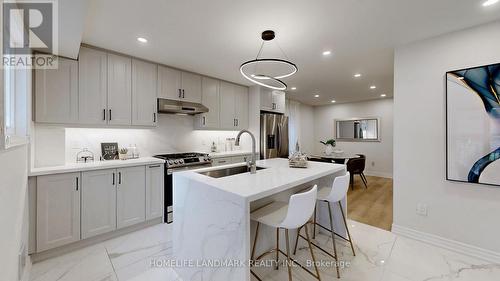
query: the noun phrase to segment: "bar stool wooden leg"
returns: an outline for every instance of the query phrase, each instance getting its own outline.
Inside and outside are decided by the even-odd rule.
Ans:
[[[303,228],[301,227],[299,228],[298,228],[297,232],[297,236],[295,241],[295,245],[294,249],[293,254],[296,255],[297,248],[301,229]]]
[[[317,238],[316,237],[316,232],[317,216],[317,210],[315,205],[314,214],[313,229],[313,239]]]
[[[333,224],[333,218],[332,213],[331,206],[330,202],[327,202],[328,206],[330,220],[331,232],[333,247],[336,264],[335,268],[336,268],[337,273],[337,277],[340,278],[340,275],[338,263],[338,258],[335,241],[335,236]]]
[[[279,238],[280,234],[279,232],[279,228],[277,228],[276,231],[276,265],[275,270],[278,270],[279,268]]]
[[[354,256],[356,256],[353,244],[352,238],[350,234],[349,229],[347,225],[346,217],[345,216],[341,202],[342,201],[337,202],[339,203],[340,210],[343,218],[345,227],[347,232],[348,237],[351,247],[352,251]]]
[[[261,223],[257,222],[256,232],[254,240],[254,243],[252,248],[251,259],[253,261],[255,257],[255,253],[257,241],[259,232],[260,224]]]
[[[313,251],[310,238],[309,236],[307,224],[305,226],[305,230],[308,243],[311,255],[314,265],[316,273],[316,276],[319,281],[321,281],[320,275],[319,272],[316,261]]]
[[[286,248],[287,254],[287,258],[288,264],[287,264],[289,279],[289,281],[292,281],[291,261],[290,255],[289,238],[289,230],[287,229],[285,229]]]

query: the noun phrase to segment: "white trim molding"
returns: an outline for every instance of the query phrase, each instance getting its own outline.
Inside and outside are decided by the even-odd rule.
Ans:
[[[483,260],[489,262],[496,263],[500,263],[500,253],[489,250],[442,237],[432,234],[423,232],[406,227],[401,226],[394,224],[392,226],[392,232],[398,235],[409,238],[426,243],[448,250],[456,252]]]
[[[373,171],[365,170],[364,173],[365,175],[379,177],[385,178],[389,178],[392,179],[393,177],[392,173],[382,172],[377,171]]]

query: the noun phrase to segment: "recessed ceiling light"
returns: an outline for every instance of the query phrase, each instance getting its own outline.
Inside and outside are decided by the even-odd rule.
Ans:
[[[353,77],[358,78],[362,76],[362,75],[358,73],[353,75],[355,76]]]
[[[493,5],[499,2],[499,0],[488,0],[482,3],[484,4],[481,4],[485,7]]]
[[[296,90],[298,88],[294,87],[291,87],[291,90]]]
[[[331,103],[335,103],[336,101],[337,100],[332,100]]]
[[[376,87],[377,86],[374,85],[370,86],[370,89],[376,89]]]
[[[313,96],[316,98],[318,98],[320,96],[317,94]]]
[[[331,54],[331,51],[324,51],[322,54],[325,56],[327,56]]]
[[[379,96],[383,97],[386,97],[386,94],[382,94]]]
[[[137,40],[138,41],[142,43],[146,43],[149,41],[147,39],[142,37],[138,37]]]

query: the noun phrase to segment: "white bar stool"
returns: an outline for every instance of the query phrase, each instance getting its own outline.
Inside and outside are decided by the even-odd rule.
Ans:
[[[315,258],[307,230],[307,224],[314,212],[317,198],[317,184],[312,189],[306,192],[292,195],[288,204],[284,202],[273,202],[251,213],[251,219],[257,222],[256,234],[250,260],[255,261],[260,259],[266,255],[276,252],[276,269],[278,269],[278,265],[279,253],[283,254],[287,259],[287,264],[289,281],[292,281],[291,262],[298,264],[302,268],[317,279],[321,281]],[[310,252],[313,260],[316,273],[315,274],[295,260],[291,258],[290,254],[289,237],[289,230],[301,228],[306,227],[306,234],[309,245]],[[259,233],[260,224],[268,225],[277,229],[277,238],[276,249],[271,250],[254,259],[256,245]],[[286,245],[286,255],[279,247],[279,229],[285,229]],[[261,280],[252,270],[252,275]]]
[[[320,202],[327,202],[330,221],[330,228],[323,226],[316,221],[316,209],[315,207],[313,222],[314,226],[313,233],[313,239],[315,238],[316,226],[317,225],[331,233],[333,246],[333,255],[329,252],[313,242],[310,243],[328,255],[334,258],[337,264],[336,269],[338,278],[340,278],[340,274],[338,264],[338,258],[335,241],[335,235],[349,242],[354,256],[356,256],[351,236],[347,224],[346,217],[344,213],[341,201],[346,195],[349,187],[350,174],[348,171],[346,175],[337,177],[334,180],[332,187],[323,187],[319,189],[317,199]],[[333,218],[331,205],[337,202],[341,212],[348,237],[348,239],[345,238],[336,233],[333,226]],[[298,229],[294,253],[296,253],[299,237],[305,239],[307,238],[300,234],[301,228]],[[306,237],[308,232],[306,228]]]

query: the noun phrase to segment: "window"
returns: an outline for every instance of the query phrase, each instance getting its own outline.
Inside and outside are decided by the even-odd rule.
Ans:
[[[29,106],[28,102],[28,98],[31,92],[31,70],[27,69],[4,69],[3,72],[3,95],[4,105],[3,103],[4,135],[2,137],[4,141],[4,148],[20,145],[27,143],[28,127],[28,110]]]

